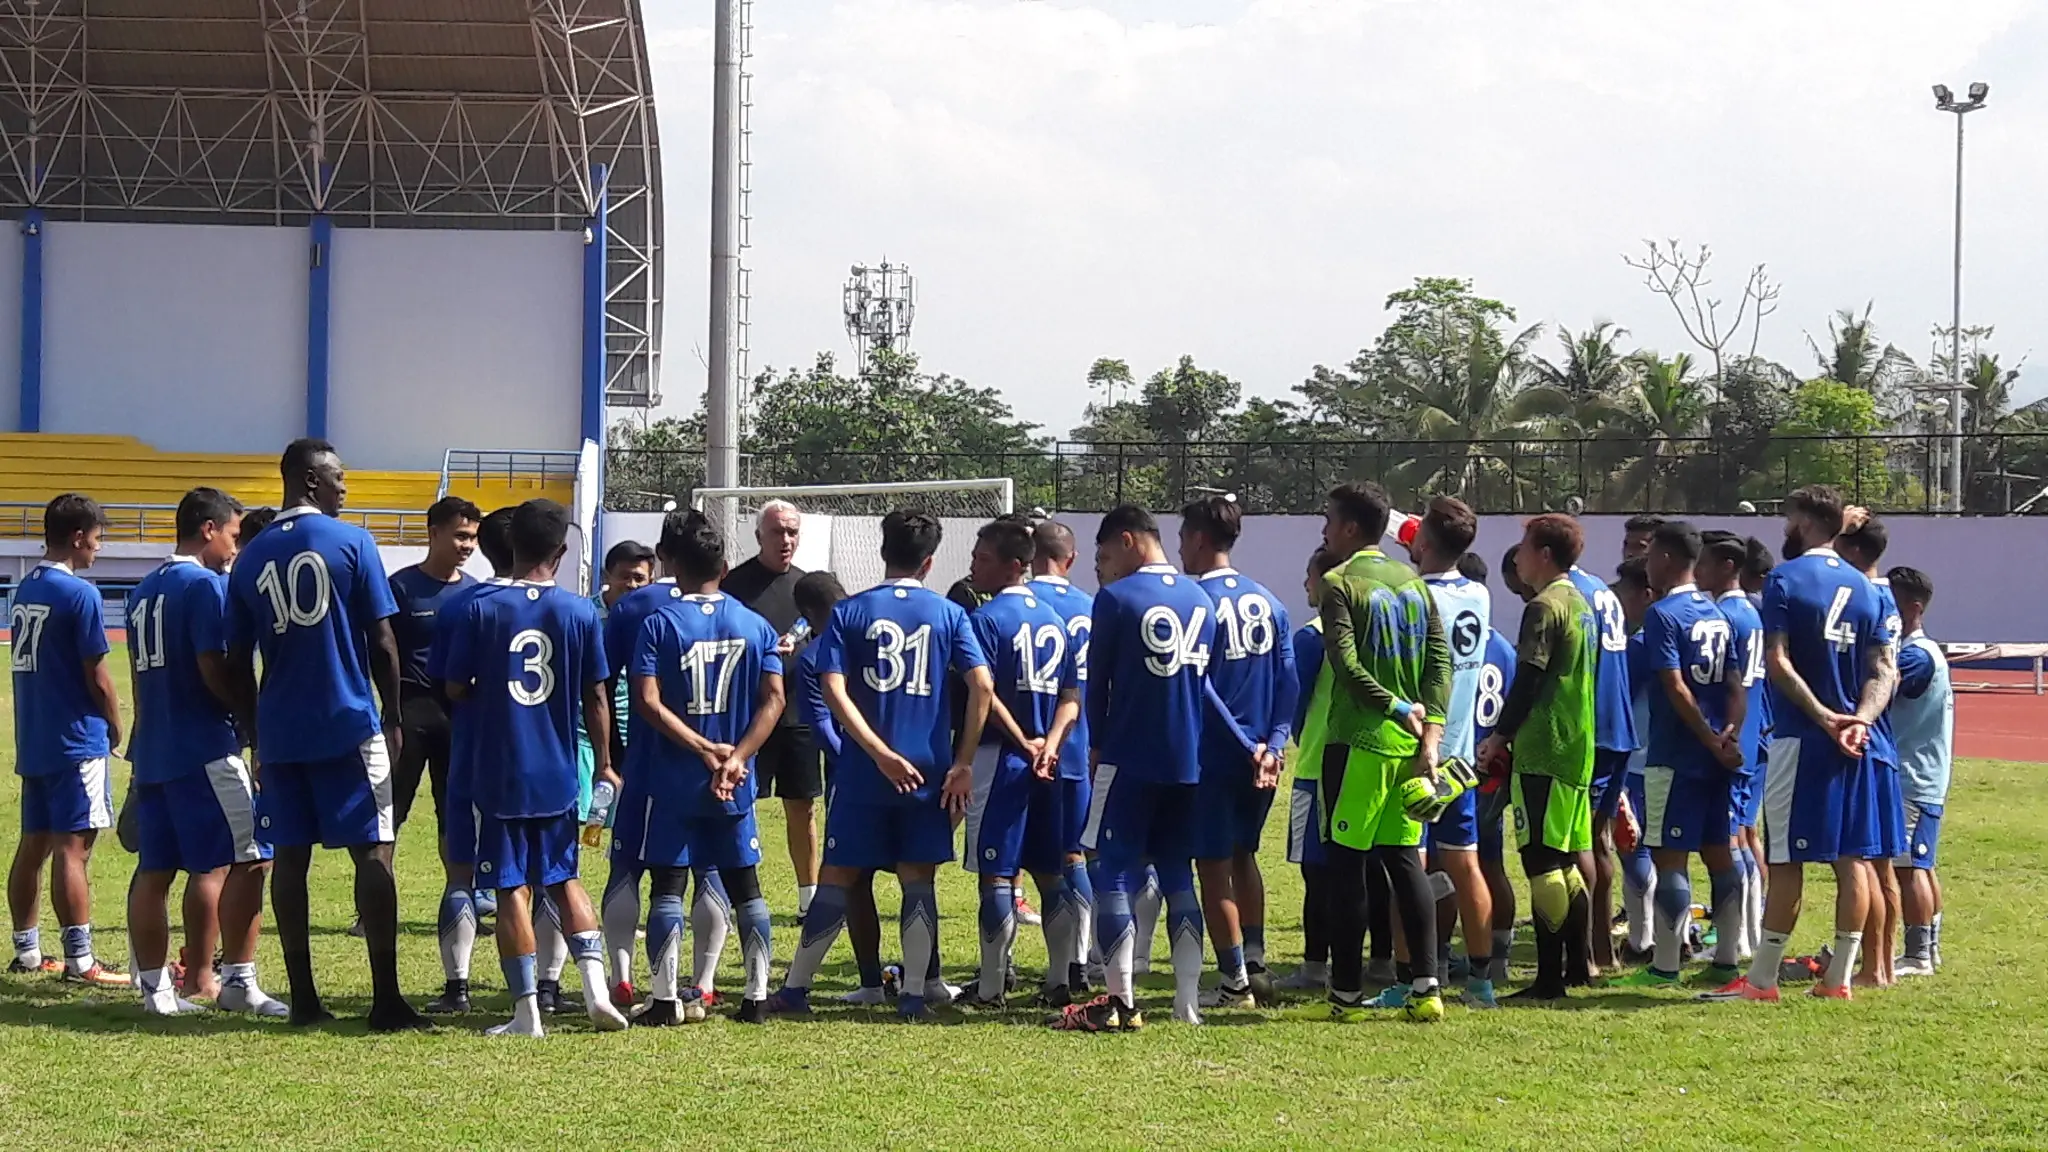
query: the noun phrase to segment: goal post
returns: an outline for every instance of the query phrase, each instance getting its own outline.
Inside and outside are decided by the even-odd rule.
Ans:
[[[940,591],[967,574],[976,530],[990,519],[1014,510],[1014,483],[1009,477],[944,481],[796,486],[760,486],[694,489],[690,503],[721,526],[729,543],[728,554],[734,566],[759,552],[753,529],[762,507],[777,499],[795,505],[802,518],[796,565],[806,571],[832,571],[850,593],[871,587],[884,578],[880,554],[880,519],[890,511],[906,507],[939,517],[945,531],[927,583]]]

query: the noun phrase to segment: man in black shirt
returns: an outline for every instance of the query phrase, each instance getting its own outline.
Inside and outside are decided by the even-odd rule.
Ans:
[[[394,817],[401,826],[407,817],[423,775],[428,775],[438,823],[443,820],[449,756],[449,723],[443,687],[429,678],[426,669],[439,609],[450,597],[475,581],[461,570],[476,550],[482,514],[474,503],[452,495],[436,502],[427,512],[429,544],[425,560],[392,573],[389,578],[398,612],[393,625],[401,657],[400,707],[403,732],[400,755],[394,771]]]
[[[823,761],[801,708],[785,708],[777,727],[756,758],[760,797],[779,796],[784,807],[787,844],[798,885],[798,917],[807,912],[818,883],[819,857],[815,818],[816,801],[823,793]],[[760,553],[731,571],[724,580],[721,589],[766,619],[779,635],[778,649],[787,667],[810,639],[810,627],[795,605],[794,589],[805,573],[794,564],[800,534],[801,514],[793,504],[775,499],[762,506],[755,530]]]

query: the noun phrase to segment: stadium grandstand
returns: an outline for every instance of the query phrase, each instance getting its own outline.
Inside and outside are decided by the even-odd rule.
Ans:
[[[662,264],[658,141],[639,0],[49,0],[0,6],[0,212],[17,226],[0,229],[0,577],[20,571],[39,553],[42,504],[64,490],[94,494],[112,519],[104,578],[137,577],[166,550],[175,502],[193,484],[218,484],[253,507],[278,501],[277,453],[295,436],[331,438],[351,468],[349,510],[395,550],[424,541],[426,506],[445,493],[493,506],[541,494],[573,506],[586,541],[597,507],[605,408],[657,401]]]

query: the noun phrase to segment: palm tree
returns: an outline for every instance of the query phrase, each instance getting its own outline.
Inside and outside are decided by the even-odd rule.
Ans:
[[[1536,362],[1538,372],[1546,384],[1558,389],[1580,404],[1597,397],[1617,395],[1625,389],[1630,371],[1627,354],[1618,347],[1620,341],[1629,331],[1609,321],[1602,320],[1575,336],[1569,329],[1559,329],[1559,341],[1565,353],[1562,363],[1553,363],[1539,358]]]
[[[1606,400],[1596,400],[1586,407],[1583,419],[1594,436],[1620,450],[1614,456],[1620,463],[1612,474],[1603,502],[1606,507],[1647,505],[1654,503],[1676,506],[1671,479],[1687,460],[1698,456],[1685,445],[1705,435],[1712,399],[1708,383],[1694,375],[1694,357],[1683,352],[1666,359],[1647,349],[1629,357],[1625,388]],[[1665,501],[1641,499],[1655,495],[1661,485],[1666,493]]]
[[[1871,316],[1872,304],[1868,303],[1860,317],[1851,309],[1839,309],[1829,321],[1830,346],[1825,350],[1809,335],[1807,339],[1822,375],[1872,394],[1878,401],[1881,412],[1900,406],[1896,386],[1913,375],[1917,368],[1910,356],[1892,344],[1880,344]]]

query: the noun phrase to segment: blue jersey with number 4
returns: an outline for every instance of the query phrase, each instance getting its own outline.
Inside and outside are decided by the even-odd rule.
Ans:
[[[1083,709],[1063,745],[1058,771],[1061,778],[1072,780],[1089,779],[1088,750],[1090,746],[1086,702],[1092,623],[1093,598],[1062,577],[1047,575],[1033,578],[1028,585],[1062,617],[1068,633],[1068,654],[1082,698]]]
[[[1627,658],[1628,633],[1623,609],[1617,596],[1600,579],[1574,565],[1567,575],[1591,608],[1597,646],[1595,672],[1595,747],[1605,751],[1630,752],[1642,746],[1642,734],[1637,732],[1630,703]]]
[[[1062,691],[1077,686],[1066,625],[1054,608],[1027,585],[1008,587],[984,603],[970,616],[978,642],[988,659],[996,695],[1027,737],[1042,738],[1050,731]],[[1004,731],[993,719],[982,728],[982,744],[990,745],[1004,743]]]
[[[128,753],[138,783],[161,784],[199,771],[211,762],[238,754],[240,743],[228,707],[209,690],[198,668],[199,655],[226,653],[226,580],[190,557],[175,556],[146,577],[129,596],[127,620],[136,694],[136,719]]]
[[[74,771],[79,764],[109,756],[108,726],[87,686],[87,663],[108,653],[100,591],[61,564],[44,562],[30,572],[15,590],[11,614],[11,659],[15,700],[16,774],[33,777]]]
[[[586,689],[608,678],[596,609],[587,599],[555,585],[513,582],[490,594],[470,598],[449,631],[444,669],[448,683],[470,685],[462,705],[472,732],[470,796],[479,813],[505,820],[559,816],[577,809],[580,790],[577,737]]]
[[[964,609],[913,580],[890,580],[838,603],[821,641],[820,674],[842,674],[849,699],[885,746],[909,761],[924,778],[913,792],[900,795],[858,741],[845,733],[835,793],[843,803],[931,802],[937,795],[953,758],[949,670],[962,674],[989,664]]]
[[[257,750],[264,764],[304,763],[330,760],[354,753],[382,727],[369,673],[368,635],[373,625],[396,614],[396,606],[376,543],[366,529],[339,521],[309,507],[288,508],[239,555],[229,580],[229,644],[252,645],[261,653],[263,675],[257,703]]]
[[[784,666],[776,650],[779,636],[767,620],[723,593],[683,595],[649,616],[642,626],[628,670],[633,677],[655,677],[664,706],[700,736],[715,744],[737,745],[764,704],[761,691],[764,675],[782,675]],[[649,729],[642,765],[646,790],[665,810],[706,816],[739,814],[750,809],[758,792],[752,765],[729,801],[714,796],[710,767],[701,756]]]
[[[1282,603],[1268,589],[1228,567],[1203,575],[1198,582],[1215,602],[1217,650],[1211,654],[1210,683],[1235,723],[1235,729],[1214,711],[1204,731],[1204,755],[1214,764],[1242,765],[1249,771],[1249,750],[1241,745],[1239,733],[1277,753],[1286,746],[1299,693],[1289,618]]]
[[[1199,753],[1207,714],[1207,672],[1216,633],[1213,601],[1194,581],[1165,564],[1147,565],[1097,592],[1094,604],[1091,679],[1087,703],[1094,754],[1134,779],[1157,783],[1194,784],[1200,779]]]
[[[1648,764],[1689,776],[1713,776],[1727,773],[1710,749],[1685,725],[1662,683],[1662,672],[1679,671],[1710,730],[1719,733],[1726,725],[1736,688],[1728,683],[1731,628],[1711,598],[1689,584],[1677,588],[1651,606],[1644,619],[1642,632],[1649,669],[1655,680],[1648,689],[1649,719]]]
[[[1785,636],[1789,661],[1823,708],[1844,714],[1856,711],[1864,682],[1867,655],[1874,647],[1893,643],[1877,591],[1867,578],[1842,560],[1832,549],[1820,548],[1779,564],[1766,579],[1762,620],[1766,636]],[[1773,683],[1770,692],[1774,736],[1833,744],[1833,736],[1822,730]]]

